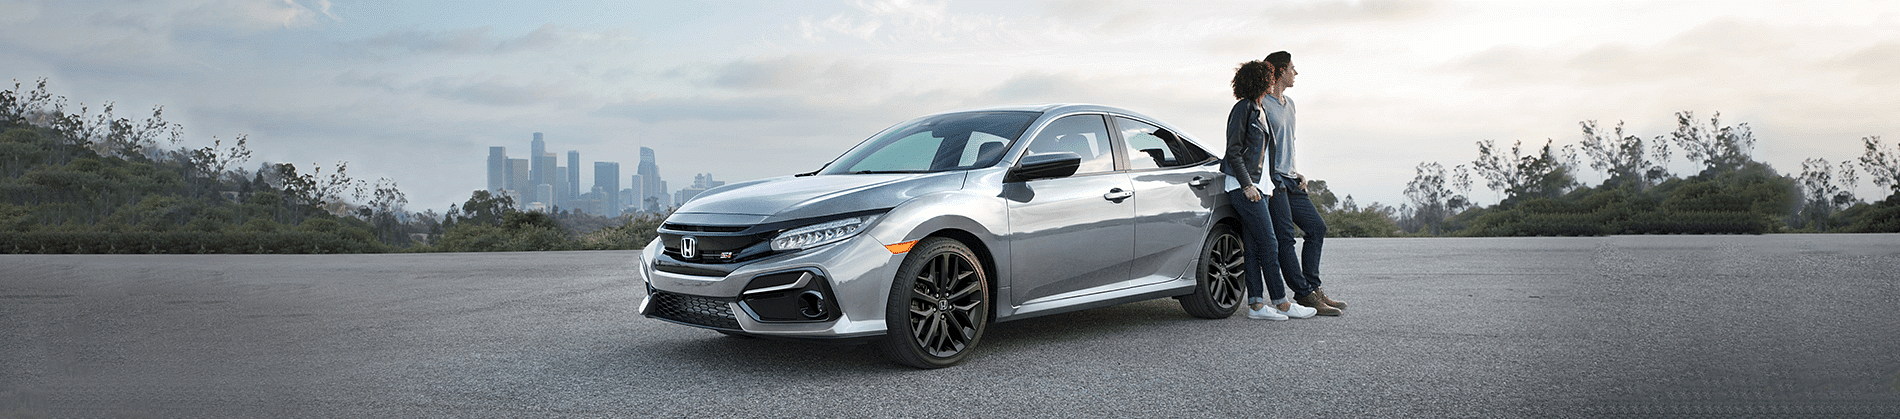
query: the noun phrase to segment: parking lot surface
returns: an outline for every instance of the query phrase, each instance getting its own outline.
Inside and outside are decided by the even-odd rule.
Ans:
[[[1329,239],[1323,275],[1329,295],[1351,304],[1344,317],[1281,321],[1195,319],[1166,299],[995,324],[966,365],[927,371],[895,366],[868,348],[729,337],[637,316],[642,290],[629,273],[635,252],[339,255],[0,255],[0,417],[1031,417],[1329,417],[1900,416],[1900,234],[1516,238]]]

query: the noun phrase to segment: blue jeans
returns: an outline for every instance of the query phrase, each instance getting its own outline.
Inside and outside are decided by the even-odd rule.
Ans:
[[[1292,191],[1287,186],[1298,186],[1298,180],[1274,175],[1276,187],[1274,195],[1267,200],[1271,212],[1275,235],[1278,242],[1278,259],[1284,282],[1293,290],[1295,296],[1302,297],[1321,287],[1319,272],[1321,253],[1327,229],[1325,223],[1310,200],[1309,194],[1305,190]],[[1304,243],[1300,253],[1296,255],[1294,229],[1295,224],[1305,233]]]
[[[1264,302],[1262,296],[1263,290],[1272,297],[1272,303],[1276,305],[1289,301],[1285,294],[1285,286],[1279,275],[1268,275],[1278,269],[1278,258],[1272,256],[1274,252],[1273,218],[1268,208],[1269,198],[1257,202],[1248,200],[1243,188],[1226,192],[1242,221],[1241,235],[1245,254],[1243,266],[1249,295],[1248,304]]]

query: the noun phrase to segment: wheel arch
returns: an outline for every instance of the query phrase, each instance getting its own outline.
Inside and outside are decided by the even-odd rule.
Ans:
[[[989,286],[990,310],[989,316],[991,321],[995,320],[999,302],[1000,273],[996,257],[988,243],[972,232],[957,228],[942,228],[925,235],[924,238],[939,237],[948,238],[962,243],[975,253],[984,271],[988,274],[985,279]]]

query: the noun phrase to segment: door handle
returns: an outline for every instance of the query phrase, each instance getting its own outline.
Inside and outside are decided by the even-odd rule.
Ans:
[[[1187,184],[1190,186],[1196,188],[1203,188],[1210,184],[1208,180],[1200,176],[1196,176]]]
[[[1104,199],[1118,203],[1122,200],[1132,197],[1134,193],[1119,188],[1115,188],[1103,196]]]

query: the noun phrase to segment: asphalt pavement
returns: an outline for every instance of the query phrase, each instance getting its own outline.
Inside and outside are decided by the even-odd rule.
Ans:
[[[1327,242],[1324,280],[1329,294],[1351,304],[1343,317],[1284,321],[1195,319],[1171,298],[996,324],[966,364],[939,370],[915,370],[890,363],[868,348],[731,337],[641,317],[634,310],[643,292],[629,273],[635,252],[339,255],[0,255],[0,418],[25,417],[1352,417],[1900,417],[1900,234],[1536,238],[1333,239]]]

